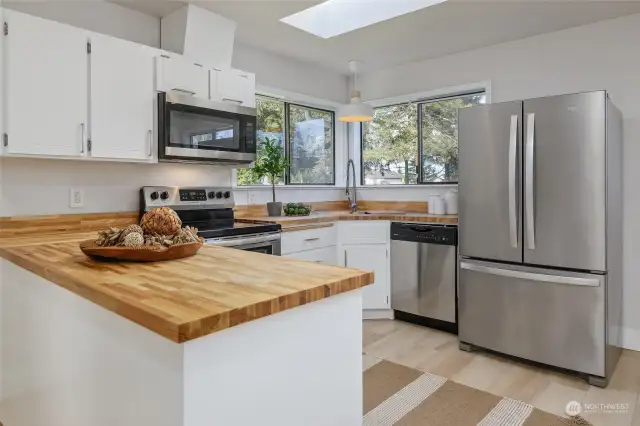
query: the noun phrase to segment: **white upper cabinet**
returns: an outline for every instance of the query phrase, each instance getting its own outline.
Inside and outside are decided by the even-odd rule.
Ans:
[[[174,90],[205,99],[209,97],[209,70],[179,55],[164,54],[156,58],[156,90],[166,92]]]
[[[4,18],[9,32],[4,41],[4,85],[5,131],[8,135],[6,154],[81,157],[87,153],[87,100],[88,76],[87,31],[4,9]]]
[[[234,69],[211,70],[210,97],[213,100],[225,102],[235,103],[239,105],[255,108],[255,75],[250,73]]]
[[[156,94],[154,87],[154,58],[156,50],[145,46],[102,35],[92,34],[90,38],[91,46],[90,62],[91,66],[90,101],[90,138],[91,142],[90,155],[95,158],[146,160],[150,161],[154,159],[154,105]]]

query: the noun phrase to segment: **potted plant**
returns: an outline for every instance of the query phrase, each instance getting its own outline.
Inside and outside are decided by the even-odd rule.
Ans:
[[[275,189],[276,179],[281,176],[290,166],[288,161],[285,157],[284,153],[276,138],[266,138],[262,145],[263,153],[255,163],[253,170],[255,174],[261,178],[266,176],[272,186],[272,202],[266,204],[269,216],[280,216],[282,211],[282,202],[276,202]]]

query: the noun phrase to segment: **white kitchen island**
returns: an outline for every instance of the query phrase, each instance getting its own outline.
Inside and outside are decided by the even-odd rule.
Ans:
[[[0,405],[0,421],[6,426],[245,426],[254,425],[293,426],[362,425],[362,304],[360,287],[373,281],[371,273],[222,248],[205,247],[194,258],[150,264],[98,263],[83,256],[74,242],[0,249],[2,259],[2,401]]]

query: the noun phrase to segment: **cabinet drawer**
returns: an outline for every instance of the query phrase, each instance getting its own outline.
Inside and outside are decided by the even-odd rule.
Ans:
[[[339,223],[340,229],[339,234],[341,244],[378,244],[388,242],[390,231],[390,223],[386,221],[354,221],[348,222],[347,221]]]
[[[307,230],[288,232],[283,233],[281,238],[282,248],[282,254],[292,253],[310,250],[318,248],[327,247],[336,245],[335,226],[327,227]]]
[[[305,251],[294,253],[290,253],[284,256],[285,257],[313,262],[328,265],[336,265],[336,246],[330,246],[322,248]]]

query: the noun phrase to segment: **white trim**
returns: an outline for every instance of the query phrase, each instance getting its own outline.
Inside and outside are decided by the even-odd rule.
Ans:
[[[459,185],[456,183],[448,183],[444,184],[432,183],[427,183],[425,184],[413,184],[391,185],[388,184],[384,185],[362,185],[360,184],[357,186],[358,190],[367,190],[390,189],[404,189],[408,190],[425,189],[431,189],[439,187],[446,189],[455,188]]]
[[[380,107],[417,101],[430,98],[445,97],[468,92],[484,90],[486,95],[486,103],[491,104],[491,80],[486,80],[484,81],[455,86],[451,86],[438,89],[385,98],[370,100],[365,102],[376,108],[376,107]]]
[[[363,320],[368,320],[389,319],[394,319],[394,311],[391,309],[363,309]]]
[[[329,185],[297,185],[276,185],[276,191],[283,190],[341,190],[345,190],[345,186]],[[271,191],[271,184],[266,185],[250,185],[234,186],[231,188],[235,191],[255,191],[266,190]]]
[[[342,104],[337,102],[311,96],[300,93],[288,91],[263,85],[257,85],[256,90],[256,95],[270,97],[286,102],[306,105],[304,106],[314,107],[331,110],[335,112]]]
[[[634,329],[627,327],[621,327],[621,333],[620,337],[621,341],[621,346],[626,349],[637,351],[640,351],[640,330]]]

